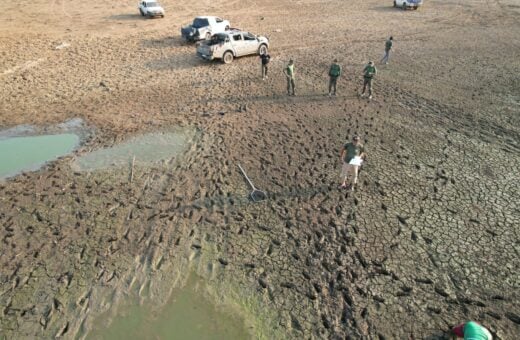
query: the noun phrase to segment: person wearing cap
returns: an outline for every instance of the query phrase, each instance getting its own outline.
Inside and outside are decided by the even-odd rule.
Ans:
[[[287,91],[288,95],[290,95],[294,96],[295,94],[295,87],[294,66],[294,61],[291,59],[286,67],[283,72],[285,75],[287,79]]]
[[[467,322],[459,324],[461,325],[455,326],[452,330],[453,334],[457,336],[466,340],[492,340],[492,336],[490,332],[484,327],[476,322],[472,321]]]
[[[393,42],[393,38],[391,35],[388,40],[385,43],[385,53],[381,61],[381,63],[388,64],[389,57],[390,55],[390,51],[392,50]]]
[[[361,94],[362,98],[365,94],[365,91],[368,86],[368,89],[369,99],[372,99],[372,80],[376,73],[377,73],[377,69],[372,61],[369,61],[367,65],[365,67],[363,71],[364,75],[364,78],[363,89]]]
[[[359,165],[350,164],[355,157],[359,157],[364,158],[366,155],[364,147],[360,142],[360,136],[354,136],[351,142],[345,144],[342,150],[340,155],[340,159],[342,163],[342,170],[341,174],[343,181],[339,188],[345,188],[353,190],[355,185],[357,184]],[[352,177],[352,182],[348,184],[349,177]]]
[[[331,65],[329,71],[329,78],[330,76],[329,83],[329,88],[328,86],[329,91],[328,96],[334,95],[335,97],[336,93],[337,80],[341,75],[341,67],[338,63],[338,59],[335,59]],[[332,93],[332,89],[334,90]]]

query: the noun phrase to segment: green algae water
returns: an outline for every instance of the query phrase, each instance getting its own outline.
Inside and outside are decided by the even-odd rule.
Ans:
[[[57,134],[55,135],[47,135],[20,137],[12,137],[4,139],[0,139],[0,179],[11,177],[16,175],[23,171],[33,171],[37,170],[47,162],[70,153],[79,145],[79,136],[75,134]]]
[[[93,340],[141,339],[166,340],[237,340],[252,339],[252,327],[248,326],[245,318],[240,316],[239,310],[227,305],[217,305],[204,293],[206,286],[203,280],[193,274],[185,287],[173,291],[170,300],[163,306],[159,308],[145,305],[120,306],[120,311],[106,328],[96,328],[87,335],[86,339]],[[101,316],[99,322],[95,323],[94,328],[106,322],[106,316]]]

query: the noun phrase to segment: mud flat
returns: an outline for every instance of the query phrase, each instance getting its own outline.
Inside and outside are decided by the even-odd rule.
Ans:
[[[518,4],[511,0],[495,2],[430,0],[419,11],[401,11],[379,1],[369,0],[353,5],[343,1],[265,1],[261,3],[202,2],[164,6],[171,14],[160,20],[143,20],[134,6],[115,3],[104,11],[89,3],[73,0],[69,5],[44,1],[9,2],[0,16],[0,82],[0,126],[54,126],[79,116],[94,131],[71,156],[62,157],[36,171],[25,172],[0,183],[0,338],[83,338],[101,315],[113,315],[131,297],[143,304],[165,304],[194,272],[204,278],[215,301],[237,306],[255,338],[275,339],[330,338],[444,339],[450,326],[471,318],[485,324],[497,339],[516,339],[520,333],[520,278],[518,274],[519,241],[520,105],[518,83],[520,47],[515,44],[520,33]],[[213,12],[254,33],[268,34],[272,45],[269,80],[261,81],[258,58],[239,58],[230,65],[203,62],[194,57],[194,46],[183,43],[174,28],[203,12]],[[144,164],[127,152],[118,166],[84,172],[73,166],[82,156],[116,146],[149,133],[163,133],[177,127],[200,131],[172,157]],[[339,148],[356,133],[361,136],[368,153],[357,192],[338,191]],[[378,68],[373,101],[359,100],[363,66],[372,59]],[[336,57],[344,68],[336,99],[325,96],[329,63]],[[296,63],[297,97],[286,97],[282,68],[291,57]],[[249,188],[237,168],[239,162],[270,199],[256,204],[249,200]],[[394,35],[395,50],[388,65],[378,65],[387,36]]]
[[[129,163],[136,164],[150,164],[156,162],[170,160],[183,151],[189,146],[189,141],[196,137],[197,133],[195,129],[184,129],[174,132],[157,133],[152,133],[136,136],[128,140],[108,148],[101,149],[82,155],[74,160],[72,167],[74,170],[85,171],[91,171],[95,170],[126,167]]]

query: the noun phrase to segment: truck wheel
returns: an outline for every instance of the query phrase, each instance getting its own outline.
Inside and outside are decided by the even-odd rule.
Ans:
[[[393,6],[394,8],[397,7],[397,4],[395,0],[393,3]]]
[[[223,58],[223,62],[226,64],[230,64],[233,60],[233,55],[231,51],[228,51],[224,53]]]
[[[140,11],[140,15],[143,16],[145,15],[143,11],[141,10],[143,9],[138,10]]]
[[[259,55],[266,54],[268,50],[267,46],[265,44],[261,44],[258,50],[258,53]]]
[[[405,2],[403,2],[402,9],[405,10],[407,9],[407,3]]]

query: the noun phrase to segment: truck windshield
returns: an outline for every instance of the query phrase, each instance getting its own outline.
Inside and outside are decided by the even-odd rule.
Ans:
[[[208,19],[200,18],[195,18],[193,22],[192,27],[196,28],[200,28],[204,27],[209,26],[209,24]]]
[[[147,2],[146,5],[146,7],[157,7],[160,5],[156,2]]]

